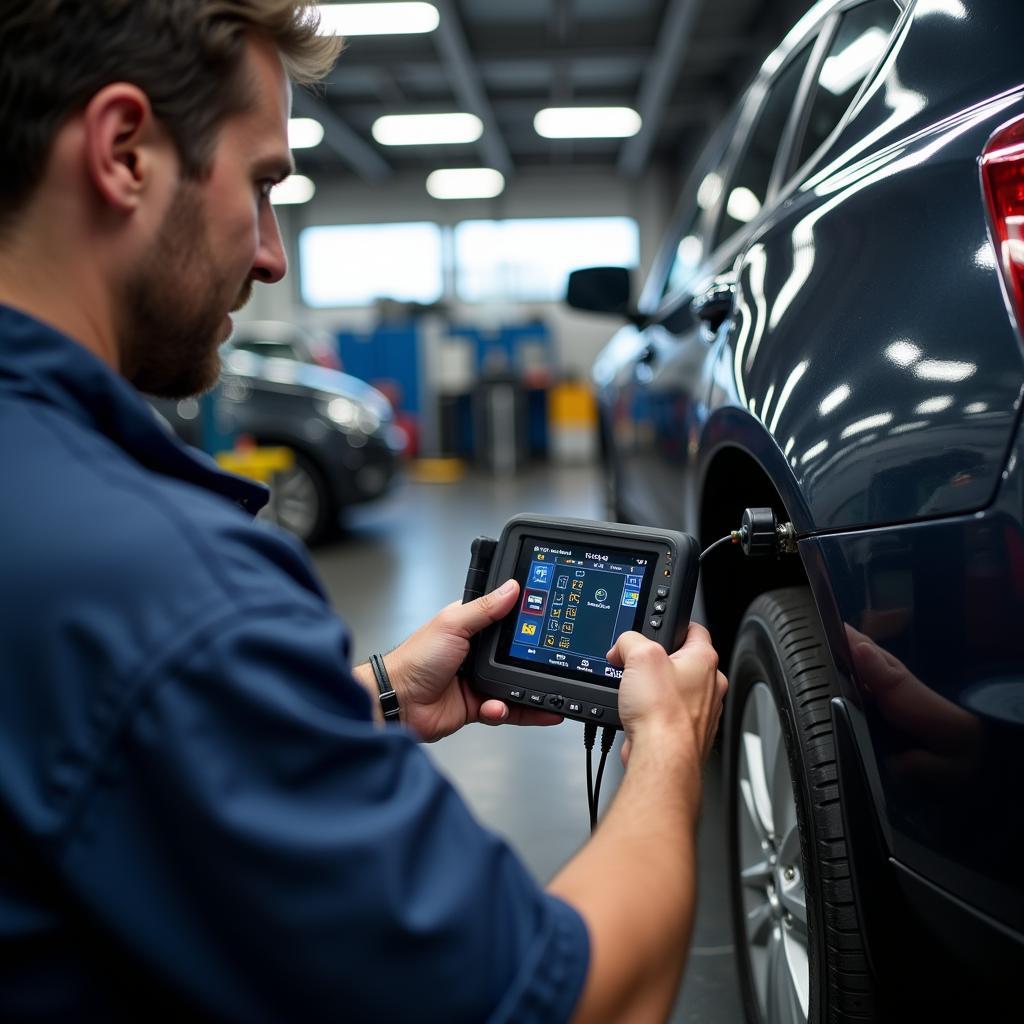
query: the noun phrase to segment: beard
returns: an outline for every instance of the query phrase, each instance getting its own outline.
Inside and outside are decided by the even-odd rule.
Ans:
[[[217,385],[221,368],[219,346],[225,340],[223,326],[230,286],[225,274],[219,271],[209,241],[197,185],[186,181],[179,185],[154,242],[126,284],[122,305],[123,313],[118,334],[122,373],[139,391],[157,397],[177,399],[199,395]],[[253,282],[248,279],[237,296],[231,311],[240,309],[249,298]]]

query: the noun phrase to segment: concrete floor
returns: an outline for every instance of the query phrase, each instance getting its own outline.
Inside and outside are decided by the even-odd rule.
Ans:
[[[317,549],[313,559],[339,613],[353,630],[355,659],[362,662],[370,652],[389,650],[446,604],[461,598],[471,540],[480,533],[497,537],[506,520],[518,511],[601,519],[601,484],[596,470],[588,467],[536,469],[510,480],[474,475],[455,485],[404,484],[387,500],[349,511],[346,532],[336,543]],[[542,884],[552,877],[586,839],[588,832],[582,724],[568,722],[560,727],[534,730],[472,726],[430,748],[432,755],[485,825],[505,836]],[[715,755],[708,767],[699,848],[700,889],[694,941],[673,1022],[696,1024],[739,1024],[743,1019],[732,954],[725,872],[719,766]],[[609,757],[601,804],[605,807],[622,777],[616,748]]]

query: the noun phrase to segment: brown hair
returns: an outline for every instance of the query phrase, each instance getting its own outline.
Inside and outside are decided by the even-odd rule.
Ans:
[[[340,39],[317,35],[318,19],[314,6],[301,0],[0,0],[0,223],[2,229],[27,202],[42,175],[57,131],[68,117],[83,109],[96,92],[115,81],[132,82],[147,94],[155,114],[173,138],[187,176],[198,177],[207,169],[218,129],[224,119],[247,108],[250,98],[243,68],[245,35],[254,32],[273,40],[292,79],[299,84],[312,84],[328,74],[341,48]]]

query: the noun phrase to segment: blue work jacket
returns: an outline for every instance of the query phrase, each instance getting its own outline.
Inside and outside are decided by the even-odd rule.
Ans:
[[[331,610],[300,544],[251,518],[266,499],[265,488],[229,475],[169,435],[134,389],[76,342],[18,311],[0,306],[0,1020],[149,1020],[458,1022],[567,1020],[578,998],[588,966],[588,936],[579,914],[541,889],[504,842],[481,827],[406,730],[374,725],[368,695],[350,676],[347,630]]]

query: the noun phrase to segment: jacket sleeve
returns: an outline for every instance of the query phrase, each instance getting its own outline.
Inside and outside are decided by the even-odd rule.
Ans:
[[[286,605],[226,614],[176,645],[179,652],[157,660],[67,828],[58,866],[65,881],[95,919],[149,970],[217,1018],[237,1021],[350,1020],[441,1022],[568,1020],[585,980],[589,952],[585,925],[573,909],[542,891],[505,843],[481,827],[408,733],[373,725],[365,692],[347,674],[345,628],[327,609]]]

